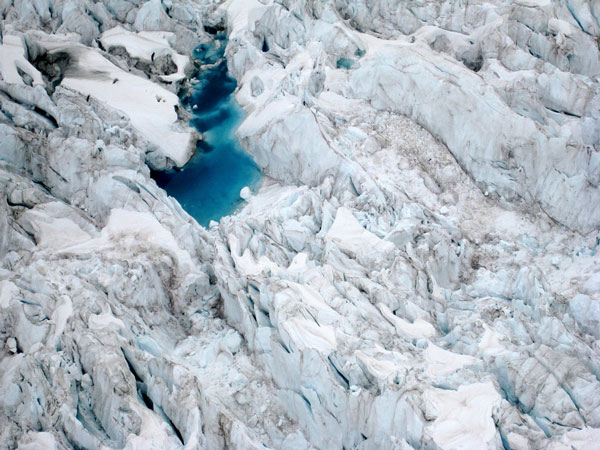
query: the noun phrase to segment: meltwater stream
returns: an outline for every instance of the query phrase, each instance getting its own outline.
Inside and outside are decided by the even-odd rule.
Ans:
[[[252,190],[257,189],[261,176],[261,172],[253,160],[242,148],[234,133],[242,121],[244,112],[235,100],[233,93],[236,87],[236,81],[228,76],[226,60],[223,56],[225,41],[216,41],[216,45],[201,45],[195,51],[195,56],[204,64],[215,64],[214,67],[201,71],[198,76],[198,82],[190,95],[181,101],[194,115],[191,123],[203,136],[203,140],[199,142],[195,154],[183,168],[164,172],[154,172],[153,177],[159,186],[166,190],[169,195],[177,199],[181,205],[200,225],[207,226],[211,220],[217,221],[222,217],[230,214],[241,205],[240,190],[247,185]]]

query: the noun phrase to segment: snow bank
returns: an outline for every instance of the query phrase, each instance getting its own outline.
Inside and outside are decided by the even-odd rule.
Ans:
[[[494,441],[496,437],[496,429],[492,416],[493,407],[500,405],[501,398],[491,382],[460,386],[457,391],[451,391],[439,389],[430,389],[425,392],[424,397],[428,413],[436,418],[430,430],[434,440],[442,449],[476,449],[497,448]]]
[[[48,42],[39,41],[38,44],[51,53],[67,53],[71,60],[61,84],[84,95],[89,95],[124,113],[131,121],[132,126],[148,141],[179,166],[184,165],[194,151],[195,133],[189,126],[179,123],[176,108],[179,108],[179,100],[177,96],[153,82],[120,69],[101,55],[97,50],[80,45],[53,40]]]
[[[125,113],[130,119],[133,126],[150,142],[159,147],[166,156],[170,158],[179,166],[185,164],[191,155],[193,148],[192,132],[179,129],[175,107],[179,105],[179,100],[177,96],[156,84],[137,76],[128,73],[116,67],[94,50],[78,47],[76,52],[77,66],[71,70],[63,80],[62,85],[80,92],[85,95],[90,95]],[[93,73],[87,70],[93,66]]]
[[[25,50],[21,36],[9,35],[3,36],[3,42],[0,46],[0,74],[5,82],[13,84],[18,84],[23,85],[27,84],[19,71],[30,77],[33,85],[45,85],[40,73],[25,57]]]
[[[353,257],[355,257],[360,261],[375,263],[390,260],[393,256],[395,247],[392,242],[385,241],[363,228],[351,212],[346,207],[341,207],[337,210],[336,219],[326,235],[326,240],[333,242],[343,251]]]
[[[132,57],[151,62],[156,58],[166,55],[170,55],[177,68],[177,72],[173,74],[159,76],[164,82],[173,82],[181,80],[185,78],[185,69],[189,62],[189,57],[175,52],[171,47],[171,43],[175,38],[175,34],[171,32],[159,31],[142,31],[137,33],[125,30],[120,25],[105,32],[100,36],[100,40],[105,49],[121,46],[125,48],[128,54]]]
[[[121,255],[139,249],[149,251],[153,249],[161,249],[176,257],[179,268],[183,273],[191,271],[194,265],[189,253],[185,250],[180,248],[172,234],[150,213],[144,212],[129,211],[124,209],[113,209],[110,214],[108,222],[101,232],[99,237],[63,250],[71,254],[92,253],[99,251],[111,251]]]

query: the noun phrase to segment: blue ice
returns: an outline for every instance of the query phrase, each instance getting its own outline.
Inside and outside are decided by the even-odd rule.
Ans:
[[[183,168],[165,172],[153,173],[154,180],[171,196],[177,199],[181,205],[200,225],[207,226],[211,220],[217,221],[222,217],[233,213],[242,203],[239,194],[241,189],[246,186],[255,191],[260,183],[261,173],[255,162],[243,149],[234,133],[244,119],[244,112],[236,102],[233,94],[236,87],[236,81],[228,75],[226,61],[222,54],[226,43],[222,41],[216,44],[198,46],[194,54],[204,64],[218,63],[214,67],[200,72],[193,92],[182,100],[183,105],[193,113],[192,125],[203,134],[204,139],[198,143],[195,154]]]

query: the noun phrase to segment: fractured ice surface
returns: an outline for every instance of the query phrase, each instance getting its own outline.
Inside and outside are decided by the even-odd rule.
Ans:
[[[0,2],[2,32],[0,104],[0,443],[7,448],[88,448],[481,449],[596,449],[600,431],[600,347],[598,339],[600,292],[600,226],[599,21],[598,2],[541,0],[448,2],[324,1],[87,1]],[[165,169],[186,156],[184,123],[190,120],[175,94],[192,86],[182,75],[183,58],[224,30],[228,34],[227,69],[237,82],[235,97],[246,113],[237,134],[266,177],[241,210],[203,229],[150,178],[150,169]],[[201,119],[200,128],[224,122],[218,116]],[[127,96],[137,87],[145,94]]]

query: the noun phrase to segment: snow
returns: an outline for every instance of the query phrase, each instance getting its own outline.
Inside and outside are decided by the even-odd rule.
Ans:
[[[97,314],[92,314],[88,319],[88,327],[91,329],[97,329],[108,328],[114,326],[118,330],[125,330],[126,327],[123,321],[115,317],[111,312],[107,306],[101,313]]]
[[[162,152],[179,166],[184,165],[192,154],[194,146],[193,133],[189,127],[183,127],[179,124],[175,107],[179,107],[179,100],[177,96],[153,82],[122,70],[110,62],[95,50],[81,46],[72,46],[62,47],[58,44],[47,43],[48,49],[52,51],[64,51],[73,55],[75,62],[62,81],[61,85],[86,95],[90,95],[127,115],[131,121],[132,126],[148,141],[160,148]]]
[[[358,359],[365,367],[370,374],[381,380],[385,380],[394,375],[398,372],[398,365],[393,361],[380,360],[369,356],[360,350],[356,352],[356,356]]]
[[[428,322],[419,318],[412,323],[409,322],[393,314],[393,312],[384,304],[379,304],[378,306],[382,314],[396,329],[399,334],[411,338],[428,338],[434,336],[436,333],[435,328]]]
[[[193,263],[188,252],[179,247],[172,234],[159,223],[155,216],[150,213],[130,211],[122,209],[113,209],[106,225],[101,231],[100,236],[94,237],[84,231],[70,219],[64,218],[48,218],[44,216],[42,210],[35,210],[27,211],[34,228],[38,246],[45,250],[67,254],[93,252],[98,250],[111,248],[118,252],[120,247],[114,245],[119,242],[130,247],[140,246],[157,247],[167,250],[176,256],[182,270],[192,267]]]
[[[55,450],[59,448],[55,437],[52,433],[46,432],[30,432],[24,440],[19,444],[18,449],[21,450]]]
[[[240,249],[239,240],[234,234],[230,235],[228,240],[232,256],[238,269],[242,273],[247,277],[256,277],[265,271],[269,272],[276,273],[281,269],[266,256],[259,257],[258,262],[249,250],[245,249],[242,255],[240,255]]]
[[[363,261],[371,261],[376,260],[382,262],[390,259],[393,255],[395,247],[391,242],[385,241],[363,228],[351,212],[346,207],[340,207],[337,211],[336,217],[333,224],[327,233],[326,240],[333,242],[343,251],[351,256]]]
[[[150,252],[157,249],[168,252],[176,258],[177,270],[185,273],[191,269],[194,265],[190,255],[186,250],[180,248],[177,242],[171,233],[161,225],[155,216],[147,212],[132,211],[119,208],[114,208],[111,212],[106,225],[101,231],[100,236],[85,242],[70,247],[62,251],[71,254],[93,253],[99,251],[111,251],[118,254],[135,249],[145,249]]]
[[[263,109],[252,115],[252,120],[247,119],[243,122],[238,131],[239,136],[243,136],[250,133],[252,129],[257,129],[264,128],[275,121],[279,120],[293,112],[296,106],[293,102],[287,99],[280,99],[275,102],[269,104],[269,108]]]
[[[132,433],[127,436],[126,444],[123,450],[168,450],[181,448],[181,444],[174,435],[167,432],[168,427],[164,420],[162,420],[152,411],[133,402],[129,402],[129,406],[141,417],[142,422],[140,431],[137,435]]]
[[[297,348],[301,351],[307,348],[312,348],[326,355],[337,349],[337,344],[334,327],[328,326],[321,326],[311,320],[298,317],[294,317],[287,320],[282,326],[283,328]]]
[[[427,363],[427,372],[433,377],[448,375],[464,367],[475,363],[477,359],[467,355],[461,355],[442,349],[434,344],[430,343],[425,351],[425,360]]]
[[[73,304],[70,297],[64,294],[61,298],[58,304],[52,314],[51,317],[54,322],[55,326],[54,333],[54,340],[61,335],[65,329],[68,320],[73,314]]]
[[[8,280],[0,280],[0,308],[8,308],[10,304],[12,299],[19,293],[18,287],[12,282]]]
[[[459,450],[496,448],[494,442],[497,432],[492,416],[493,409],[500,404],[501,398],[491,382],[459,386],[457,391],[440,390],[435,388],[425,391],[424,398],[428,414],[436,418],[430,430],[435,443],[443,450]]]
[[[25,85],[23,78],[18,71],[19,69],[31,77],[33,85],[45,85],[41,74],[25,57],[25,50],[22,37],[15,35],[4,35],[2,44],[0,44],[0,74],[5,82],[13,84]]]
[[[548,25],[549,29],[554,32],[564,34],[562,35],[569,36],[571,33],[572,28],[569,23],[563,20],[553,18],[549,20]]]
[[[107,49],[111,47],[121,46],[125,48],[131,57],[138,58],[151,63],[157,57],[169,54],[177,67],[177,72],[169,75],[161,75],[160,78],[166,82],[175,82],[186,78],[185,69],[190,60],[188,56],[183,55],[176,52],[171,48],[171,43],[175,38],[175,34],[171,32],[157,31],[149,31],[133,32],[125,30],[122,26],[118,26],[104,32],[100,37],[101,44]]]
[[[249,26],[251,22],[255,20],[266,10],[268,5],[263,2],[262,3],[257,0],[229,0],[221,6],[227,11],[228,17],[227,25],[231,28],[230,33],[230,38],[232,38]]]
[[[485,331],[478,345],[478,349],[482,354],[494,356],[505,352],[505,348],[501,343],[502,335],[493,328],[485,324],[484,326]]]
[[[130,2],[93,3],[97,17],[108,14],[102,29],[121,23],[175,32],[131,33],[117,27],[102,37],[146,61],[161,52],[192,45],[196,27],[223,19],[228,24],[227,65],[238,84],[238,98],[249,115],[239,132],[244,145],[269,172],[239,211],[206,229],[199,226],[149,178],[144,159],[148,140],[108,105],[120,84],[134,83],[113,68],[76,43],[78,35],[46,47],[72,55],[67,80],[108,99],[103,106],[61,86],[49,97],[41,85],[35,91],[52,103],[58,127],[27,131],[5,120],[0,138],[0,155],[17,168],[0,164],[0,300],[4,348],[0,361],[0,437],[14,448],[45,439],[32,431],[52,432],[57,447],[95,448],[109,434],[112,448],[181,448],[170,424],[180,431],[188,448],[314,448],[569,449],[593,449],[600,438],[600,391],[597,337],[600,279],[597,226],[585,236],[556,222],[582,229],[595,224],[597,185],[597,129],[596,26],[580,31],[575,20],[590,14],[588,3],[577,0],[557,9],[548,1],[464,2],[451,6],[427,1],[417,8],[418,22],[401,1],[391,11],[387,0],[274,1],[178,2],[153,0],[140,9]],[[46,0],[9,5],[6,23],[46,7]],[[32,87],[6,83],[15,102],[32,104]],[[483,56],[483,65],[477,73],[462,62],[466,50]],[[510,124],[536,121],[528,135]],[[491,99],[502,114],[487,114],[483,102]],[[349,69],[336,69],[341,56],[354,59]],[[103,431],[85,423],[93,412]],[[542,199],[558,210],[551,220]],[[61,14],[62,2],[54,2],[52,16]],[[508,184],[525,198],[499,189]],[[123,68],[132,59],[113,55]],[[143,390],[154,406],[144,403],[137,390]],[[156,86],[143,95],[155,102]],[[166,113],[164,129],[175,120]],[[270,49],[260,48],[266,36]]]
[[[48,221],[40,220],[36,222],[38,230],[37,236],[38,240],[38,246],[50,250],[59,250],[90,240],[91,236],[70,219],[62,218],[56,218]]]
[[[596,450],[600,441],[600,429],[587,427],[580,430],[569,431],[563,436],[561,441],[550,446],[548,450],[569,450],[573,449],[578,450]]]
[[[550,6],[551,4],[551,0],[515,0],[515,3],[526,7],[543,7]]]

